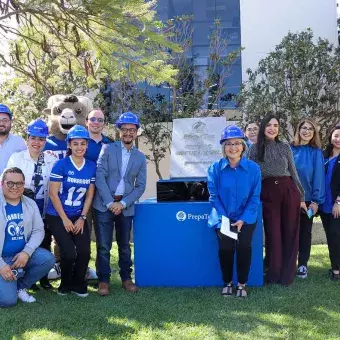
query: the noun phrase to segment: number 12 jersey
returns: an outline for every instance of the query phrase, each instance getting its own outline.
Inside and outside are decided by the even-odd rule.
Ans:
[[[58,161],[54,166],[49,177],[51,182],[60,182],[61,184],[59,192],[59,197],[61,201],[65,214],[69,217],[79,216],[83,208],[86,193],[90,185],[95,183],[96,167],[95,163],[85,159],[83,164],[81,167],[77,167],[70,156]],[[58,216],[58,214],[53,205],[50,198],[46,209],[46,213],[51,215]]]

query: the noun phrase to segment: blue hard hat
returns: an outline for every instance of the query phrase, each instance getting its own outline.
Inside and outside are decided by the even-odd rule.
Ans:
[[[136,125],[137,129],[140,127],[140,123],[139,119],[136,115],[131,112],[126,112],[122,114],[121,114],[116,122],[116,126],[120,129],[123,124],[132,124]]]
[[[88,130],[84,127],[80,125],[76,125],[72,127],[67,134],[66,140],[67,142],[73,139],[84,139],[89,140],[90,138],[90,136]]]
[[[230,125],[223,130],[221,134],[220,144],[229,139],[236,138],[245,139],[244,134],[241,128],[240,128],[235,125]]]
[[[3,113],[8,114],[10,119],[12,119],[12,113],[7,105],[3,104],[0,103],[0,113]]]
[[[42,120],[41,119],[37,119],[30,122],[27,127],[27,134],[30,136],[46,138],[47,137],[49,133],[47,124]]]

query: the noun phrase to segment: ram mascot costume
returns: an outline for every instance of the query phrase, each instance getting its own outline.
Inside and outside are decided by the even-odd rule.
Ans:
[[[61,159],[66,156],[67,148],[66,136],[69,130],[76,124],[85,126],[86,118],[93,107],[92,101],[88,98],[83,96],[69,95],[62,95],[58,94],[50,97],[47,104],[47,108],[44,109],[44,113],[48,116],[48,122],[50,134],[46,141],[45,150],[50,150]],[[56,279],[60,277],[60,264],[59,266],[60,256],[59,248],[55,243],[54,252],[57,262],[53,269],[49,272],[48,279]],[[97,277],[93,269],[89,268],[88,273],[88,279],[96,279]]]
[[[67,149],[66,136],[69,130],[76,124],[85,126],[86,117],[93,108],[92,101],[87,97],[71,95],[52,95],[48,101],[47,107],[43,112],[48,115],[48,120],[49,130],[51,134],[47,139],[45,150],[52,150],[60,159],[65,157]]]

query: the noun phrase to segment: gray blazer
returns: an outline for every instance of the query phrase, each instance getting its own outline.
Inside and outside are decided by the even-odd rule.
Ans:
[[[37,205],[35,201],[23,195],[21,199],[22,203],[23,212],[24,230],[24,235],[26,244],[23,250],[25,252],[30,256],[32,255],[34,251],[38,248],[43,240],[45,232],[44,231],[44,224],[42,219]],[[7,203],[3,194],[2,190],[0,190],[0,269],[7,265],[1,257],[5,238],[6,218],[6,214],[5,207]]]
[[[122,149],[121,142],[115,142],[115,143],[103,145],[102,149],[97,162],[96,183],[96,191],[93,203],[94,208],[102,212],[107,211],[107,204],[113,201],[113,197],[121,178],[122,162]],[[146,184],[146,159],[144,154],[134,147],[131,151],[131,155],[129,160],[124,178],[125,184],[125,192],[123,196],[123,200],[126,204],[126,207],[123,211],[124,216],[134,216],[134,203],[141,197],[145,190]]]

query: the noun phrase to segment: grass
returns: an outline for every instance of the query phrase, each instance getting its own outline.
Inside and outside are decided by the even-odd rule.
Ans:
[[[309,270],[309,277],[305,280],[296,280],[290,287],[268,286],[261,288],[248,288],[249,296],[247,300],[220,297],[218,288],[179,289],[175,288],[144,288],[137,294],[129,294],[122,290],[117,271],[113,277],[110,297],[100,298],[93,287],[90,287],[90,297],[83,299],[73,296],[59,296],[54,292],[39,292],[35,294],[39,302],[29,305],[20,303],[14,308],[0,310],[0,339],[21,339],[25,340],[44,339],[148,339],[264,339],[340,339],[340,302],[339,295],[340,283],[330,281],[327,275],[329,264],[327,246],[313,246]],[[116,268],[117,252],[115,247],[113,254],[113,263]],[[53,284],[57,288],[57,281]]]

